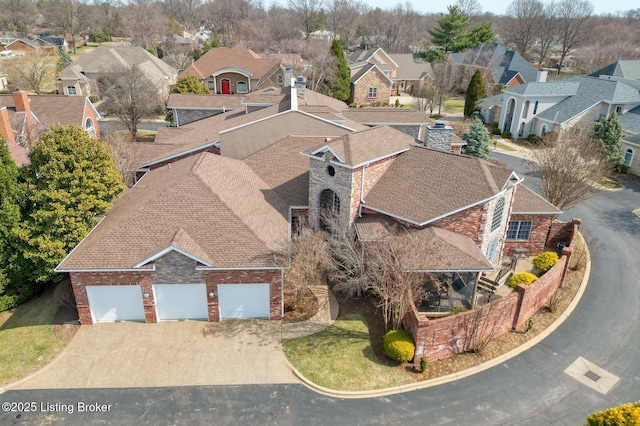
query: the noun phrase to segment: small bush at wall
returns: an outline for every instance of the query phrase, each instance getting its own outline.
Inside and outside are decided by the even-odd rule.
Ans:
[[[495,121],[491,123],[491,127],[493,128],[497,128],[499,127],[499,123]]]
[[[512,135],[510,131],[505,131],[501,133],[501,137],[505,139],[509,139],[513,136]]]
[[[95,95],[90,95],[89,98],[90,102],[94,104],[99,101],[99,96]]]
[[[501,131],[500,128],[496,127],[492,128],[492,134],[495,135],[501,135]]]
[[[405,330],[400,329],[390,331],[384,335],[383,342],[383,346],[385,353],[390,359],[401,362],[407,362],[413,359],[415,348],[414,342],[412,336]]]
[[[425,372],[427,367],[427,358],[425,357],[421,357],[420,364],[420,370],[421,372]]]
[[[529,134],[527,138],[531,143],[536,144],[542,141],[542,140],[538,135],[531,133],[533,134]]]
[[[544,252],[540,254],[533,259],[533,265],[538,269],[544,272],[548,271],[551,267],[555,265],[559,260],[557,253],[548,251],[549,252]]]
[[[538,279],[535,275],[529,272],[522,272],[512,276],[508,281],[507,284],[509,287],[514,288],[519,284],[522,283],[529,285]]]
[[[621,425],[636,425],[640,424],[640,401],[638,401],[634,404],[630,403],[611,408],[601,411],[595,412],[587,416],[587,422],[586,426],[598,426]]]
[[[350,105],[349,103],[349,108],[356,108],[358,105],[355,103],[351,103]]]

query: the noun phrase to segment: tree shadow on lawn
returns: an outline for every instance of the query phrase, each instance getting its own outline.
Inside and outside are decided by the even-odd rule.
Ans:
[[[0,330],[5,330],[24,327],[61,324],[65,321],[70,320],[77,319],[77,311],[69,312],[60,302],[57,296],[56,284],[50,284],[41,294],[26,302],[10,310],[4,312],[0,312],[0,324],[6,317],[6,321],[0,325]],[[60,315],[57,315],[58,311],[62,311]]]

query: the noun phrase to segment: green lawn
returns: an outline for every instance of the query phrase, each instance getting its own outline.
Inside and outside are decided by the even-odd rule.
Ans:
[[[508,151],[517,151],[514,148],[499,141],[497,143],[497,148]],[[491,142],[491,146],[493,146],[495,141],[495,140]]]
[[[53,298],[51,290],[41,296],[24,304],[19,306],[12,311],[0,312],[0,386],[23,378],[48,364],[68,343],[54,336],[52,323],[58,307]]]
[[[370,344],[369,333],[365,318],[359,315],[348,315],[338,320],[332,325],[323,331],[314,335],[287,341],[283,343],[285,353],[289,360],[306,378],[319,385],[336,390],[365,390],[378,389],[412,383],[412,379],[396,367],[386,365],[377,358]]]
[[[464,103],[465,103],[464,99],[455,98],[451,98],[446,100],[443,104],[443,112],[451,114],[452,113],[462,113],[464,110]]]

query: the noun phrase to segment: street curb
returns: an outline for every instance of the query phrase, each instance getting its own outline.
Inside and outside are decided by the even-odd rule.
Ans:
[[[583,279],[575,296],[563,313],[551,324],[547,328],[530,340],[504,354],[477,366],[449,375],[415,383],[387,388],[365,391],[343,391],[330,389],[316,384],[308,379],[289,362],[288,358],[284,357],[294,374],[306,387],[315,392],[326,396],[345,399],[360,399],[393,395],[406,392],[428,388],[452,382],[481,372],[505,362],[531,348],[546,338],[564,322],[576,308],[584,293],[589,280],[591,269],[591,259],[589,248],[585,247],[587,257]]]

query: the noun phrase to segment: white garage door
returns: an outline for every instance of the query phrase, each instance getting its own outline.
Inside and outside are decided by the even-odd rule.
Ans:
[[[145,315],[142,296],[141,287],[137,285],[129,286],[86,286],[86,291],[92,315],[95,322],[134,321],[145,321]]]
[[[159,284],[153,286],[155,295],[156,307],[158,315],[158,320],[208,319],[208,309],[206,284]]]
[[[218,294],[220,314],[220,319],[241,318],[270,318],[270,297],[269,284],[218,284]]]

